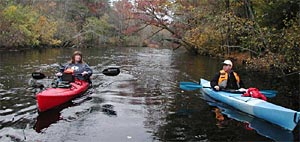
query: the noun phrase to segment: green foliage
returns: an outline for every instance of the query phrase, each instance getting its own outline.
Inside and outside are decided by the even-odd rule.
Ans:
[[[29,45],[33,36],[33,34],[31,30],[32,26],[35,22],[38,15],[37,13],[33,11],[30,7],[24,7],[19,5],[15,6],[16,5],[11,5],[6,8],[2,11],[2,15],[3,21],[1,24],[1,28],[3,28],[3,31],[0,36],[1,40],[8,40],[8,42],[4,42],[4,43],[8,44],[4,46],[16,46]],[[10,34],[10,37],[6,36]]]
[[[49,22],[46,17],[40,15],[30,7],[26,6],[16,5],[10,5],[2,11],[1,16],[4,20],[4,21],[0,23],[3,30],[0,34],[0,38],[3,42],[3,46],[11,47],[26,46],[36,46],[40,44],[52,45],[56,45],[60,43],[60,41],[53,38],[54,34],[56,31],[56,26],[55,22]]]
[[[187,23],[191,24],[191,28],[185,32],[184,38],[190,43],[198,48],[200,53],[215,55],[228,51],[221,47],[231,46],[230,51],[234,51],[243,53],[246,51],[252,53],[253,57],[258,58],[257,63],[258,66],[262,65],[267,67],[271,66],[290,72],[300,70],[299,44],[300,38],[300,23],[299,25],[300,17],[296,15],[300,15],[300,2],[292,0],[273,0],[269,1],[255,0],[251,1],[247,0],[238,0],[236,1],[228,1],[229,3],[228,10],[220,8],[220,6],[212,1],[199,3],[196,7],[190,6],[187,9],[183,4],[180,8],[194,17],[198,17],[194,20],[188,19]],[[220,12],[213,12],[217,9],[223,10]],[[206,8],[201,9],[204,5]]]
[[[298,0],[272,0],[268,1],[256,0],[256,2],[254,2],[255,7],[254,8],[257,13],[257,15],[256,16],[261,25],[267,27],[274,27],[278,29],[281,29],[287,26],[284,21],[288,21],[292,20],[297,17],[297,13],[299,13],[300,8]]]
[[[290,20],[285,26],[287,27],[280,30],[272,29],[265,28],[269,31],[266,35],[267,43],[268,50],[272,53],[278,58],[281,58],[281,61],[277,63],[274,63],[274,66],[285,69],[289,72],[296,71],[300,69],[300,58],[299,53],[300,49],[299,44],[300,46],[300,34],[299,36],[300,31],[300,27],[299,23],[294,20]]]
[[[296,16],[300,14],[300,3],[292,0],[284,0],[280,1],[276,0],[267,1],[257,0],[251,1],[251,3],[247,0],[240,0],[236,1],[230,1],[230,7],[228,11],[224,11],[222,18],[217,25],[218,28],[223,38],[223,45],[230,44],[228,45],[240,47],[237,51],[244,52],[242,51],[247,50],[254,54],[256,58],[258,58],[256,66],[272,66],[288,72],[296,71],[300,69],[299,47],[300,17]]]
[[[98,34],[102,35],[106,35],[110,33],[110,29],[111,30],[113,26],[109,23],[108,22],[109,17],[108,16],[106,13],[105,15],[100,18],[100,19],[96,17],[90,17],[86,19],[86,23],[84,24],[84,28],[82,28],[86,31],[92,30]]]
[[[109,18],[107,14],[106,14],[99,18],[95,17],[91,17],[87,18],[85,23],[83,27],[83,30],[88,33],[86,34],[85,35],[85,39],[93,43],[93,42],[95,39],[99,42],[109,42],[108,40],[108,36],[109,36],[113,29],[113,26],[108,22]]]
[[[79,0],[71,1],[38,1],[32,2],[9,0],[2,0],[0,3],[0,19],[1,17],[0,26],[1,30],[0,37],[0,46],[3,47],[38,46],[53,46],[62,45],[63,47],[67,46],[71,46],[71,44],[76,44],[93,40],[93,38],[87,37],[91,34],[88,34],[83,38],[76,36],[85,30],[92,30],[96,35],[99,34],[103,35],[107,34],[111,36],[110,32],[108,32],[112,26],[107,23],[108,16],[102,16],[110,10],[109,7],[108,0],[93,0],[83,1]],[[102,19],[98,21],[94,19]],[[80,42],[73,42],[78,41]]]
[[[76,23],[80,24],[84,23],[85,18],[88,17],[89,10],[87,6],[82,3],[74,2],[68,5],[69,6],[68,11],[68,15],[66,16],[68,16],[67,20],[74,20],[79,21]]]

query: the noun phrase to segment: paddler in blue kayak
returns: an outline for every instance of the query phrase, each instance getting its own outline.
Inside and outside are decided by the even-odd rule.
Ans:
[[[72,72],[72,73],[75,77],[76,78],[80,80],[85,80],[90,82],[91,83],[90,79],[89,79],[93,72],[91,68],[90,68],[88,64],[83,61],[83,57],[81,52],[79,51],[75,51],[72,56],[71,60],[68,63],[61,67],[60,72],[56,73],[56,76],[61,77],[64,73],[68,72],[68,73]]]
[[[244,85],[242,81],[238,75],[237,73],[232,70],[233,65],[231,61],[230,60],[226,60],[222,63],[223,65],[223,69],[218,72],[211,81],[210,83],[211,87],[213,87],[214,90],[218,91],[223,89],[228,90],[232,89],[237,90],[237,89],[244,90]]]

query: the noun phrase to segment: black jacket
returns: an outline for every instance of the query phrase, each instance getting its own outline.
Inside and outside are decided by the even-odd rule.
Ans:
[[[233,71],[231,71],[229,76],[228,79],[226,88],[223,89],[239,89],[239,87],[238,87],[236,79],[233,73]],[[218,86],[218,81],[220,76],[220,72],[218,72],[210,82],[211,87],[213,88],[214,86]],[[240,78],[240,84],[239,82],[240,88],[244,88],[244,84],[242,80]]]

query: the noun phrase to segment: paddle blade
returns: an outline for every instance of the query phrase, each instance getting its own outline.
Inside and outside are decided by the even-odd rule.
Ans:
[[[38,72],[33,72],[32,74],[32,78],[37,79],[44,79],[46,77],[45,74]]]
[[[192,82],[180,82],[180,88],[183,90],[190,91],[198,89],[203,88],[202,86],[196,83]]]
[[[109,67],[111,68],[107,68],[102,71],[103,74],[109,76],[116,76],[120,73],[120,69],[116,67]]]
[[[260,90],[260,94],[261,93],[266,96],[266,97],[271,98],[276,96],[278,92],[274,90]]]

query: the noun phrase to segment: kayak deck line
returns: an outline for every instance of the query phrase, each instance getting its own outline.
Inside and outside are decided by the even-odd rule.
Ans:
[[[234,98],[242,101],[247,102],[252,100],[252,97],[244,97],[249,99],[246,100],[242,99],[236,96],[230,96],[228,97],[233,97]]]
[[[205,94],[206,94],[216,100],[233,107],[234,108],[238,110],[267,121],[270,123],[275,124],[281,127],[291,131],[297,126],[300,118],[300,113],[294,110],[288,109],[290,108],[286,108],[257,98],[247,97],[240,96],[244,93],[233,93],[221,91],[215,91],[211,88],[210,87],[204,88],[204,87],[200,90]],[[210,82],[204,79],[200,80],[202,86],[210,86]]]

